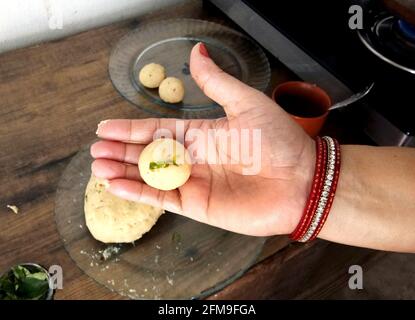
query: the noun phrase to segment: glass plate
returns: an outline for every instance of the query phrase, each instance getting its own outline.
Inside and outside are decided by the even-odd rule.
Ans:
[[[200,41],[204,42],[208,49],[210,55],[221,68],[247,84],[262,91],[267,88],[270,78],[270,70],[269,63],[262,49],[251,40],[242,34],[222,25],[202,20],[188,19],[173,19],[175,20],[159,21],[143,25],[132,31],[122,38],[113,50],[109,62],[109,72],[112,83],[122,96],[135,105],[147,111],[164,117],[187,118],[215,118],[225,116],[222,108],[203,94],[191,77],[189,67],[189,58],[192,47]],[[166,75],[180,78],[184,82],[185,90],[185,97],[181,103],[173,104],[165,103],[159,98],[158,89],[149,89],[142,86],[138,80],[138,74],[142,67],[151,62],[162,64],[166,69]]]
[[[245,236],[203,224],[172,213],[165,213],[150,231],[133,244],[104,244],[94,239],[85,225],[84,210],[84,192],[90,176],[91,159],[88,146],[79,152],[71,161],[61,177],[55,200],[55,219],[59,233],[66,249],[73,260],[84,272],[99,283],[116,292],[134,299],[189,299],[200,298],[210,295],[226,286],[243,274],[256,260],[263,247],[265,238]]]

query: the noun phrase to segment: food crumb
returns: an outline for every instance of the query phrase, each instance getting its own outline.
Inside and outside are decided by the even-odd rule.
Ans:
[[[107,280],[107,283],[113,285],[111,286],[115,286],[115,282],[112,278],[111,280]]]
[[[156,245],[156,249],[160,250],[162,248],[158,245]]]
[[[173,286],[174,284],[174,283],[173,279],[169,278],[169,276],[166,276],[166,279],[169,285]]]
[[[120,247],[113,246],[109,246],[104,250],[102,252],[102,257],[104,260],[108,260],[112,255],[116,254],[120,251]]]
[[[13,205],[7,205],[7,209],[8,208],[14,212],[16,214],[18,214],[19,210],[19,208],[17,206]]]
[[[194,260],[194,258],[192,257],[190,257],[190,261],[193,262]]]
[[[82,230],[83,227],[81,223],[79,226]]]
[[[136,293],[136,290],[134,289],[129,289],[129,292],[132,293]]]

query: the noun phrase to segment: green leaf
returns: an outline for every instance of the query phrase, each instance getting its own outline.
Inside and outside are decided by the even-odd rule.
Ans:
[[[12,279],[8,278],[9,274],[5,274],[1,279],[0,277],[0,300],[6,299],[10,296],[15,296],[15,285]],[[10,272],[10,274],[14,279],[14,277]]]
[[[176,161],[176,157],[173,157],[173,160],[168,162],[166,161],[150,162],[149,167],[150,170],[152,170],[164,168],[168,167],[170,165],[179,166]]]
[[[30,274],[30,271],[26,268],[22,266],[17,266],[13,268],[12,267],[12,271],[16,279],[19,280],[23,279],[28,275]]]
[[[149,166],[150,170],[161,169],[161,168],[165,168],[169,166],[169,163],[161,161],[159,162],[150,162]]]
[[[46,293],[49,289],[49,284],[47,280],[42,280],[30,277],[26,277],[26,278],[22,280],[19,287],[17,291],[19,297],[27,299],[38,299],[45,295]]]
[[[9,272],[3,275],[0,279],[0,300],[8,300],[31,299],[40,299],[45,296],[49,289],[48,276],[45,272],[41,272],[36,268],[33,273],[28,268],[21,266],[17,266],[12,268]]]
[[[28,275],[27,274],[27,278],[32,278],[45,281],[46,280],[48,280],[48,276],[43,272],[37,272],[32,274]]]

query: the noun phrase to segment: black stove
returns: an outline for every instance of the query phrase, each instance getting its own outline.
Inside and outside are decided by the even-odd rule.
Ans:
[[[415,86],[415,28],[404,21],[393,16],[379,5],[380,1],[322,0],[272,1],[239,0],[211,0],[211,2],[225,13],[274,56],[305,81],[316,83],[327,91],[335,102],[339,102],[364,89],[374,83],[373,90],[356,105],[349,107],[357,110],[360,115],[365,117],[365,131],[378,145],[396,145],[415,146],[415,119],[411,116],[415,103],[413,99]],[[349,26],[349,20],[353,14],[348,11],[357,2],[363,6],[363,30],[352,30]]]

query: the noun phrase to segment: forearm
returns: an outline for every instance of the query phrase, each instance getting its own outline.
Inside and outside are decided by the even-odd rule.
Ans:
[[[337,190],[331,212],[319,236],[321,238],[340,243],[383,250],[415,252],[415,149],[405,148],[391,148],[360,146],[342,146],[342,166]]]

